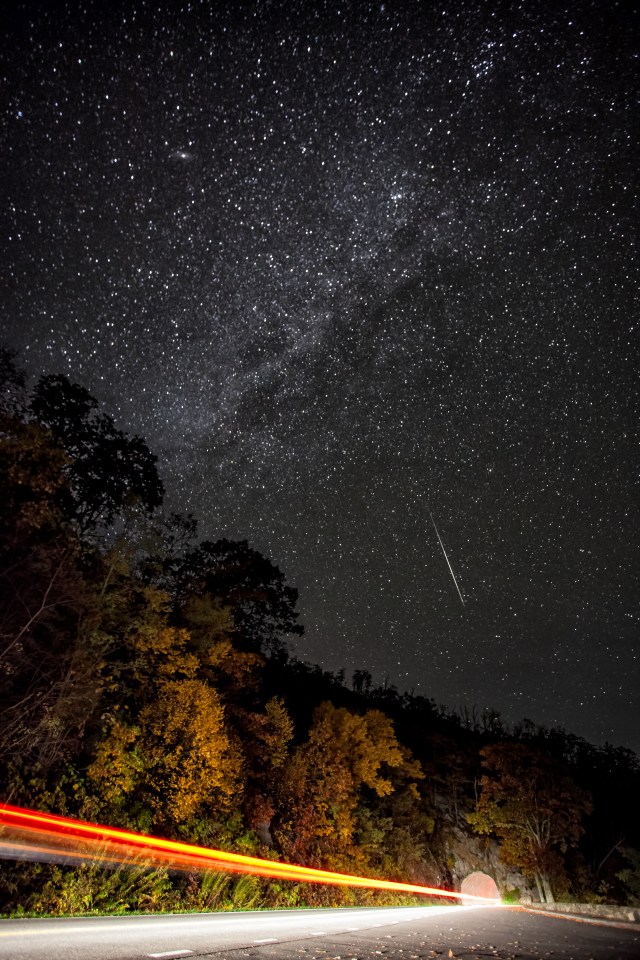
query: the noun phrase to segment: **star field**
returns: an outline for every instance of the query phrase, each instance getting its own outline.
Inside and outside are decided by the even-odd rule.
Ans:
[[[3,269],[6,339],[32,374],[63,372],[87,387],[124,428],[143,436],[158,457],[170,508],[197,515],[202,536],[244,538],[273,559],[298,589],[305,633],[295,652],[330,669],[361,669],[446,704],[498,708],[506,718],[563,726],[589,739],[640,748],[638,639],[638,377],[637,140],[638,78],[637,15],[617,2],[520,3],[184,2],[11,4],[2,67]],[[461,604],[429,518],[432,511],[466,602]]]

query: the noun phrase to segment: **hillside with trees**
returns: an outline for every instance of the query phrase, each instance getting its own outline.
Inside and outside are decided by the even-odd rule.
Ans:
[[[163,489],[155,457],[142,439],[122,432],[85,389],[60,376],[44,376],[31,392],[10,351],[0,355],[0,801],[210,846],[344,872],[456,888],[468,868],[492,871],[504,896],[636,903],[640,894],[640,831],[637,812],[640,772],[636,755],[624,748],[595,746],[561,729],[545,729],[528,720],[509,728],[494,711],[451,713],[430,699],[376,684],[365,670],[333,674],[291,655],[289,641],[303,633],[296,608],[298,593],[275,564],[244,541],[199,541],[195,519],[162,512]],[[142,865],[119,869],[4,860],[0,866],[0,912],[74,913],[105,910],[178,910],[281,905],[395,902],[386,895],[255,878],[148,870]]]

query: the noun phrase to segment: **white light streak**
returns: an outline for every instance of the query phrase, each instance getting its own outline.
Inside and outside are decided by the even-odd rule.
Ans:
[[[462,604],[464,607],[464,599],[445,549],[433,516],[430,511],[430,516],[447,564]]]

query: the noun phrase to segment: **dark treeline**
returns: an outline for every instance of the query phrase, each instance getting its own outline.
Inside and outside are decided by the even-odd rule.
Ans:
[[[287,640],[303,634],[296,609],[297,594],[277,567],[244,541],[199,542],[194,518],[162,514],[163,491],[154,457],[142,439],[121,432],[87,392],[62,376],[44,376],[30,393],[11,352],[1,351],[0,470],[0,800],[202,844],[348,872],[455,888],[466,869],[485,868],[494,874],[505,896],[533,893],[534,897],[628,902],[640,896],[639,766],[632,751],[611,746],[597,747],[560,729],[546,729],[528,721],[509,729],[495,711],[450,713],[429,699],[375,684],[367,671],[331,674],[290,655]],[[381,895],[246,877],[183,875],[137,868],[115,870],[5,861],[0,870],[0,908],[4,913],[144,909],[204,909],[234,906],[366,902]]]

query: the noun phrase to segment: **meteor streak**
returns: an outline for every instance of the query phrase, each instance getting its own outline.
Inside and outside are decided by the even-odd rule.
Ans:
[[[447,564],[455,585],[461,601],[464,607],[464,600],[456,578],[442,541],[432,513],[430,511],[430,516]]]
[[[68,858],[66,862],[81,862],[89,859],[107,866],[119,863],[144,861],[147,865],[164,865],[170,869],[223,870],[292,880],[343,886],[361,887],[495,904],[493,899],[454,891],[374,878],[366,878],[263,859],[166,840],[124,830],[4,804],[0,806],[0,828],[19,837],[20,845],[0,841],[0,855],[12,859],[26,859],[28,847],[32,847],[34,860]]]

